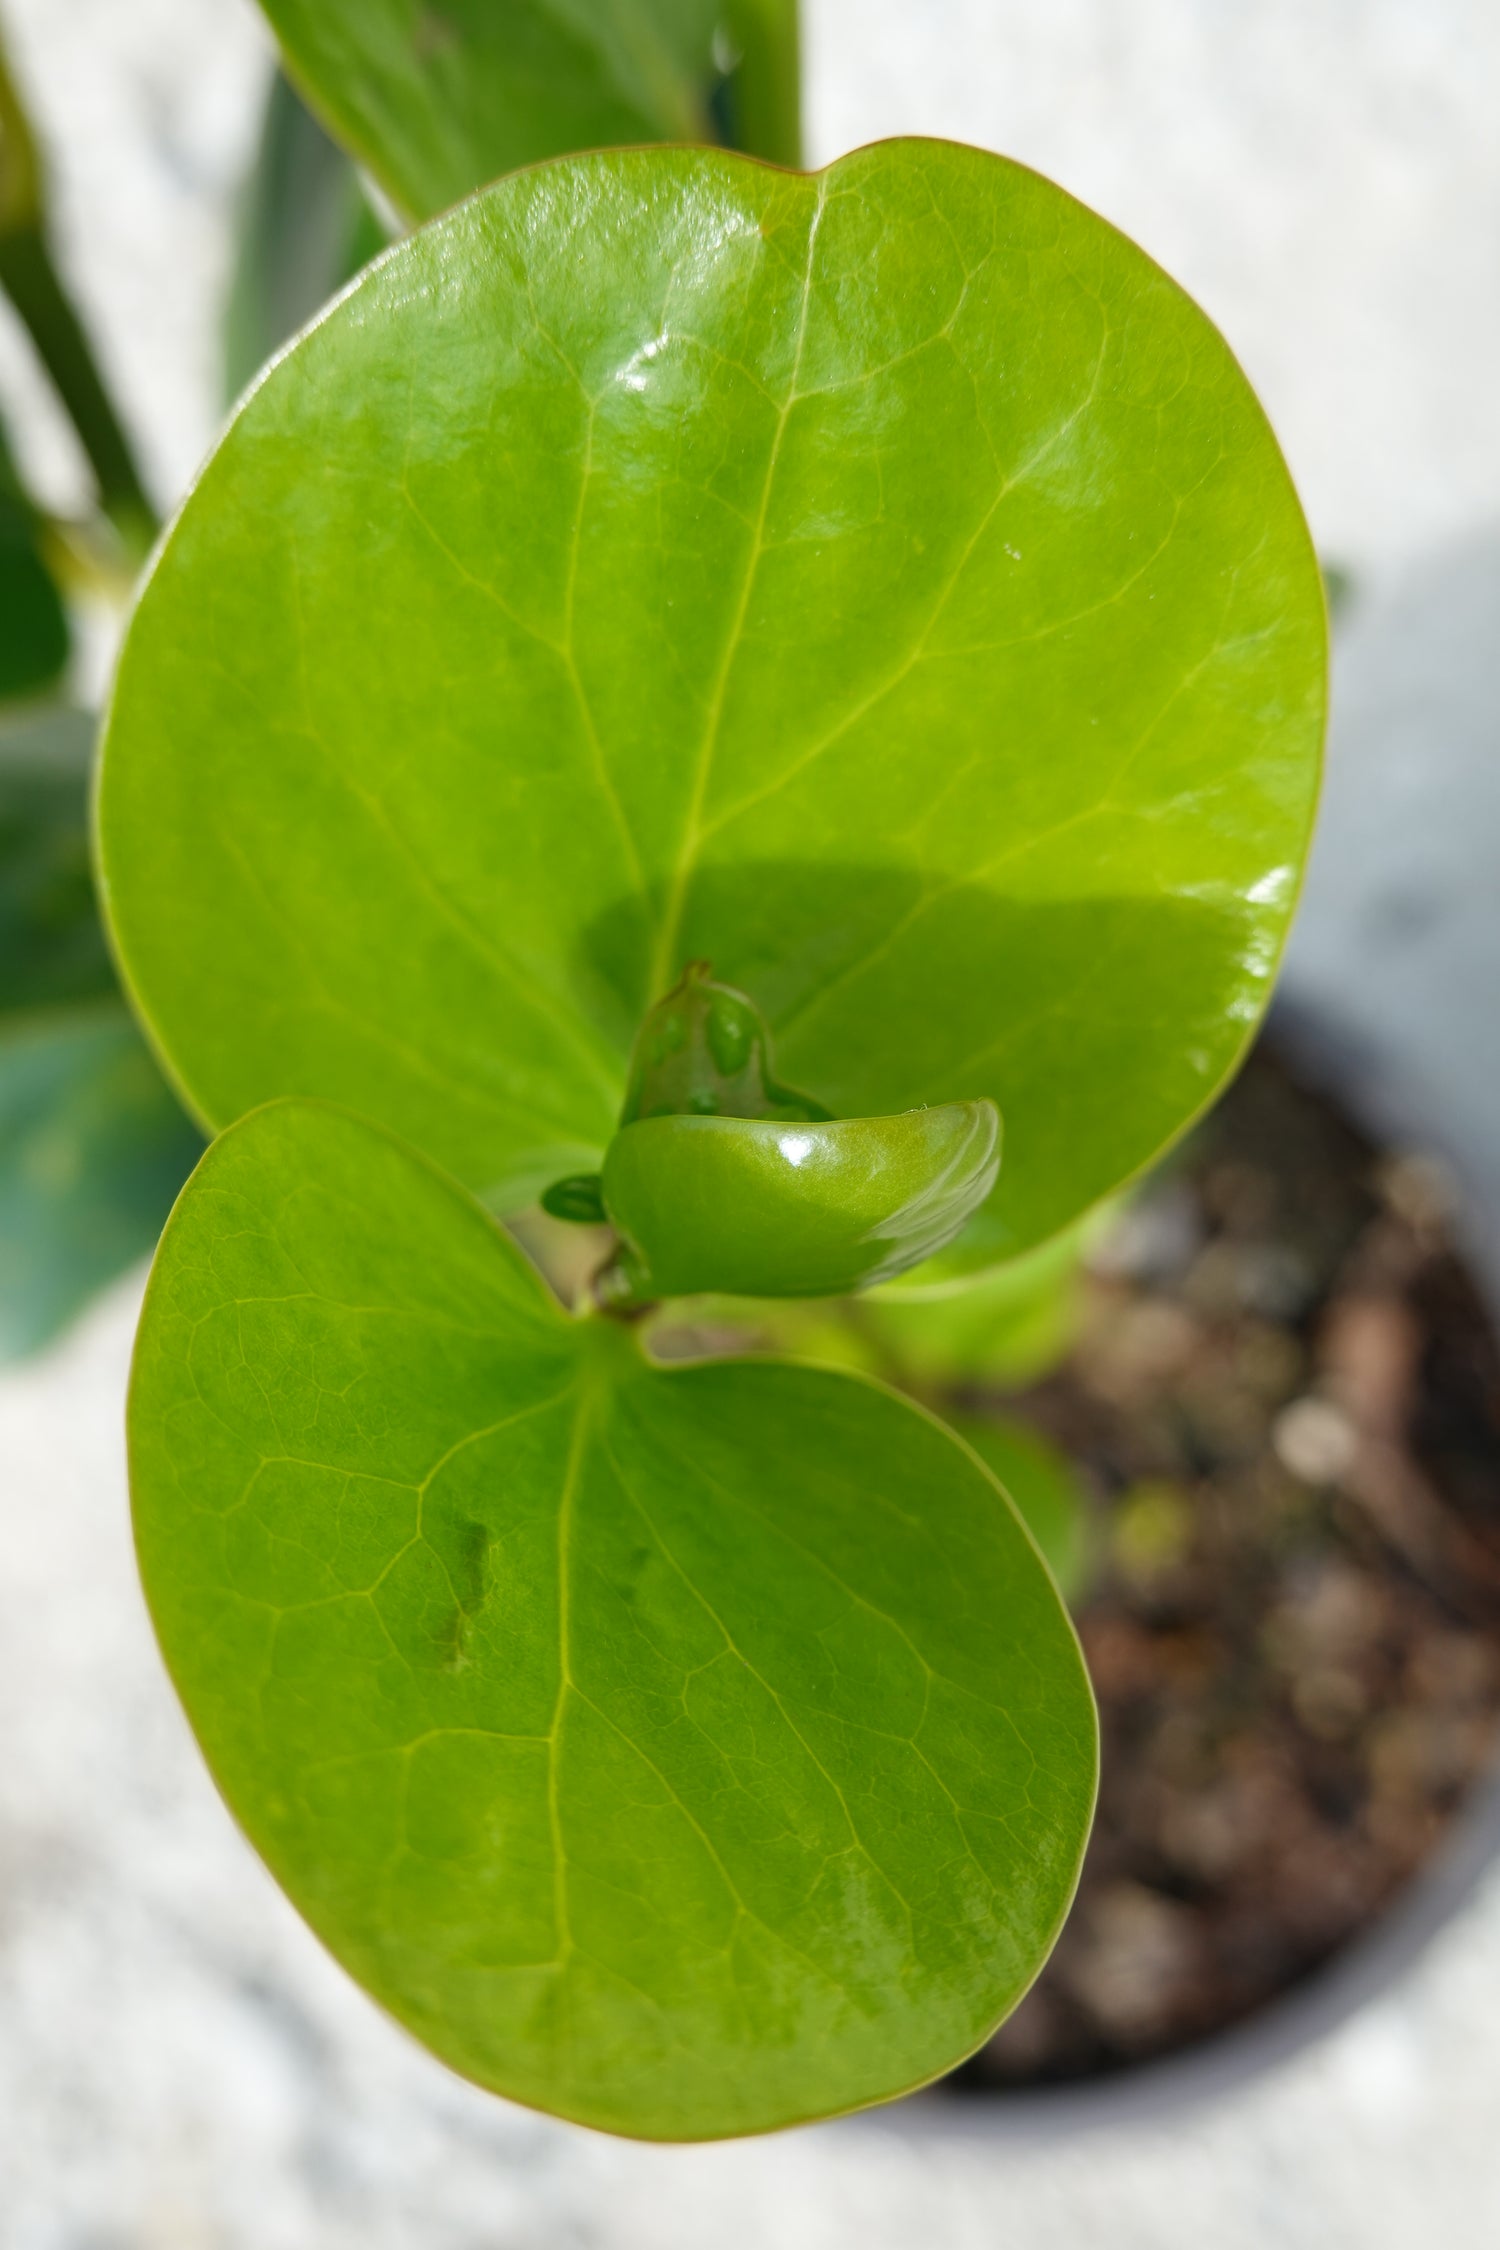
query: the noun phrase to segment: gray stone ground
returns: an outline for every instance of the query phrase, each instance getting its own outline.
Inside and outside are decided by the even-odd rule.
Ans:
[[[1430,2241],[1479,2250],[1500,2239],[1500,1878],[1396,1990],[1310,2054],[1218,2107],[1114,2136],[1027,2145],[924,2140],[887,2121],[696,2152],[639,2149],[537,2120],[459,2085],[387,2024],[326,1960],[238,1838],[199,1766],[155,1658],[132,1574],[118,1424],[137,1284],[128,1283],[43,1361],[0,1378],[0,2250],[873,2250],[1066,2250],[1105,2239],[1117,2250],[1389,2250]],[[1487,0],[1180,0],[810,0],[810,111],[816,157],[896,129],[984,140],[1039,165],[1120,221],[1189,285],[1226,328],[1277,419],[1324,551],[1353,567],[1363,592],[1342,642],[1327,825],[1292,962],[1296,989],[1335,1002],[1369,1048],[1406,1064],[1417,1122],[1434,1117],[1500,1211],[1500,941],[1491,871],[1500,837],[1500,691],[1494,656],[1500,592],[1500,246],[1500,15]],[[227,207],[251,140],[263,41],[245,0],[0,0],[58,154],[67,242],[165,502],[209,443],[218,404],[213,303],[225,269]],[[0,391],[60,501],[78,472],[15,335],[0,323]]]

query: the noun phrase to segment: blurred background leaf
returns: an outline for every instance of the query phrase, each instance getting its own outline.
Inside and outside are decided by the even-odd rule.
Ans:
[[[87,795],[94,722],[82,711],[58,706],[19,716],[0,713],[0,1020],[27,1009],[48,1009],[69,1002],[113,995],[117,983],[94,902],[87,833]]]
[[[1066,1456],[1029,1426],[1003,1415],[966,1413],[944,1417],[1006,1488],[1046,1560],[1064,1600],[1071,1603],[1084,1592],[1095,1560],[1088,1496]]]
[[[58,707],[0,721],[0,1361],[34,1348],[56,1334],[99,1288],[149,1251],[202,1142],[160,1074],[118,991],[95,905],[89,860],[87,799],[93,723],[85,713]]]
[[[446,0],[441,10],[400,0],[261,0],[293,77],[331,127],[409,218],[427,218],[509,170],[576,150],[662,141],[719,142],[788,166],[800,164],[800,66],[797,0],[507,0]]]
[[[284,75],[277,72],[271,82],[254,165],[242,198],[235,266],[225,325],[225,366],[228,395],[236,398],[268,358],[316,314],[324,303],[387,244],[388,235],[363,188],[354,164],[314,117]]]
[[[45,558],[43,521],[28,500],[16,473],[4,431],[0,426],[0,702],[37,695],[56,684],[66,666],[71,648],[66,612]]]
[[[99,505],[128,554],[142,558],[156,527],[155,513],[139,471],[130,440],[111,399],[88,336],[50,251],[45,164],[0,38],[0,284],[27,329],[38,356],[77,433],[96,480]]]
[[[31,1350],[58,1333],[98,1289],[148,1252],[202,1143],[164,1081],[122,1002],[104,1002],[56,1014],[0,1018],[0,1361]]]

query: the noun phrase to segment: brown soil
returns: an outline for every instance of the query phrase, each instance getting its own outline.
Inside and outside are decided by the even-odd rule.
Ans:
[[[1263,1048],[1179,1161],[1133,1206],[1087,1279],[1083,1337],[1064,1369],[1005,1407],[1029,1417],[1080,1463],[1098,1502],[1098,1575],[1076,1613],[1102,1712],[1103,1780],[1098,1819],[1074,1914],[1036,1988],[958,2082],[975,2087],[1094,2077],[1202,2039],[1304,1978],[1378,1914],[1427,1858],[1492,1754],[1500,1705],[1500,1358],[1488,1317],[1449,1234],[1449,1183],[1431,1160],[1383,1155]]]

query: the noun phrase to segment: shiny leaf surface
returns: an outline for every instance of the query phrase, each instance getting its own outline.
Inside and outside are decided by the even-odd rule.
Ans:
[[[1307,847],[1322,724],[1324,617],[1317,567],[1274,439],[1222,339],[1144,255],[1052,185],[995,157],[942,143],[895,142],[801,179],[700,150],[620,151],[509,178],[396,250],[281,362],[234,422],[168,541],[136,615],[119,677],[101,784],[103,863],[114,929],[140,1004],[204,1116],[218,1126],[279,1092],[327,1094],[396,1127],[506,1209],[599,1162],[619,1112],[635,1029],[695,956],[765,1011],[784,1079],[844,1118],[989,1096],[1006,1117],[1007,1163],[985,1218],[991,1261],[1045,1240],[1152,1157],[1220,1087],[1265,1004]]]
[[[793,1123],[729,1116],[668,1116],[631,1123],[611,1140],[602,1172],[605,1210],[623,1238],[622,1275],[636,1301],[707,1292],[770,1297],[829,1296],[876,1283],[919,1263],[959,1232],[993,1187],[1000,1159],[1000,1121],[992,1103],[951,1103],[894,1117]]]
[[[570,1322],[487,1214],[415,1153],[343,1111],[286,1102],[253,1114],[213,1145],[175,1211],[158,1254],[137,1348],[129,1416],[133,1499],[145,1587],[169,1665],[226,1799],[303,1913],[355,1977],[456,2069],[513,2097],[613,2130],[671,2139],[754,2131],[880,2099],[930,2077],[976,2045],[1036,1973],[1068,1904],[1092,1809],[1096,1725],[1080,1654],[1055,1592],[1001,1490],[940,1425],[877,1386],[764,1361],[654,1370],[614,1322]]]

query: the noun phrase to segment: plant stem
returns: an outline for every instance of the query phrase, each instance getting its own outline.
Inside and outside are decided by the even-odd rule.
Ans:
[[[130,444],[110,399],[84,329],[53,263],[46,237],[45,189],[39,148],[0,47],[0,282],[26,327],[83,446],[95,475],[102,509],[131,550],[143,551],[156,530],[156,517],[135,464]]]
[[[592,1276],[588,1294],[594,1310],[604,1317],[630,1323],[637,1322],[656,1309],[657,1299],[637,1294],[623,1245],[617,1243],[615,1249]]]
[[[800,32],[797,0],[729,0],[725,21],[741,57],[728,83],[731,143],[742,151],[794,169],[802,166],[800,63]]]

